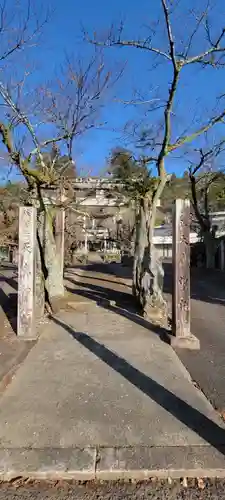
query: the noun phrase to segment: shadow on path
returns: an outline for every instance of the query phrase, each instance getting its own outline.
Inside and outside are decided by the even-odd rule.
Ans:
[[[86,273],[83,277],[85,278],[85,282],[79,281],[70,277],[68,277],[65,279],[73,284],[77,287],[81,287],[81,290],[75,289],[69,289],[69,291],[73,291],[73,293],[79,293],[84,288],[88,289],[88,290],[93,292],[93,298],[100,296],[104,297],[108,300],[114,300],[121,305],[129,307],[135,310],[135,303],[134,299],[131,294],[125,291],[116,290],[112,288],[108,288],[108,287],[90,283],[86,281]],[[111,282],[115,285],[117,285],[117,282]],[[92,280],[92,276],[90,279]],[[103,281],[105,280],[100,280]]]
[[[0,305],[6,316],[11,326],[11,327],[15,334],[17,333],[17,293],[12,293],[8,295],[0,288]]]
[[[221,305],[225,306],[225,273],[221,272],[221,273],[217,270],[212,270],[197,268],[191,268],[190,277],[190,289],[191,299],[193,299],[208,303]],[[164,293],[172,294],[172,263],[163,263],[164,271]]]
[[[146,320],[138,313],[136,304],[134,299],[132,295],[125,292],[121,292],[111,289],[97,285],[86,283],[76,281],[71,278],[66,278],[66,279],[77,286],[82,287],[79,289],[74,289],[67,286],[67,291],[97,302],[97,305],[105,309],[116,313],[151,331],[158,335],[164,340],[166,339],[166,335],[167,330],[160,326],[155,325],[148,320]],[[109,301],[115,301],[116,305],[111,305]]]
[[[4,312],[14,333],[17,333],[17,301],[18,283],[14,276],[9,277],[4,275],[4,270],[12,270],[16,271],[15,267],[5,266],[0,269],[0,306]],[[5,293],[1,284],[5,283],[15,290],[15,292],[9,293]]]
[[[225,454],[225,430],[212,421],[198,410],[194,408],[157,382],[137,369],[123,358],[116,354],[100,343],[85,333],[77,332],[67,324],[55,317],[50,318],[58,325],[63,328],[77,341],[113,369],[167,411],[190,429],[196,433],[209,444],[216,448],[220,453]]]
[[[16,280],[14,278],[10,277],[0,276],[0,282],[4,282],[6,283],[12,288],[16,291],[18,290],[18,284]]]
[[[115,280],[110,280],[102,277],[102,278],[97,277],[89,274],[85,274],[85,276],[81,276],[79,273],[73,272],[72,275],[75,276],[80,277],[78,278],[84,277],[85,279],[97,281],[101,281],[114,284],[118,283],[116,281],[117,276],[115,276]],[[120,283],[121,286],[128,286],[124,283]],[[103,273],[103,269],[101,272]],[[104,274],[106,274],[105,271]],[[68,279],[67,277],[66,279]]]
[[[3,273],[5,270],[12,270],[17,271],[17,266],[14,264],[5,264],[1,263],[0,268],[0,272],[2,269]]]
[[[223,305],[225,305],[225,273],[218,270],[213,270],[191,267],[191,298],[197,300],[208,303]],[[114,265],[110,265],[103,270],[100,263],[95,272],[99,272],[113,274],[119,278],[121,277],[125,279],[132,279],[132,269],[125,266],[125,267],[120,264]],[[163,262],[164,273],[164,293],[171,294],[172,292],[172,263],[167,261],[168,262]],[[93,272],[95,269],[93,266]]]

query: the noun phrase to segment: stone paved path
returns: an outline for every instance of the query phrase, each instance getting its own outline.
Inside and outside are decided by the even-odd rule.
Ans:
[[[208,402],[193,386],[186,371],[171,348],[162,342],[156,334],[121,315],[93,304],[72,312],[61,313],[46,329],[3,396],[0,411],[0,439],[2,447],[69,447],[73,445],[80,446],[145,446],[200,446],[212,440],[220,441],[221,437],[218,426],[211,423],[220,424],[219,419]]]
[[[62,467],[60,455],[73,454],[73,449],[86,450],[83,455],[95,457],[100,453],[100,463],[93,458],[92,470],[111,470],[118,462],[123,468],[126,463],[133,464],[134,469],[141,462],[143,468],[150,467],[160,469],[204,470],[225,469],[225,425],[204,396],[193,384],[188,373],[171,347],[163,342],[155,331],[134,312],[130,288],[109,272],[110,268],[99,264],[85,270],[70,269],[66,274],[66,285],[79,297],[89,298],[86,304],[75,301],[72,309],[57,314],[46,327],[39,340],[31,351],[2,396],[0,408],[0,462],[5,463],[5,452],[7,457],[16,456],[17,463],[26,463],[26,456],[35,456],[35,464],[40,463],[42,469],[44,460],[55,460],[55,452],[59,462],[57,466]]]
[[[40,339],[29,354],[24,364],[19,369],[13,381],[2,396],[0,412],[0,439],[2,447],[31,447],[110,446],[143,446],[166,447],[204,446],[211,444],[219,447],[225,438],[221,421],[207,400],[193,385],[188,374],[171,347],[161,341],[158,335],[141,324],[140,318],[130,309],[131,297],[128,288],[116,279],[107,274],[99,273],[99,268],[98,272],[88,270],[85,278],[82,272],[70,270],[65,283],[71,283],[74,279],[74,293],[92,294],[92,299],[89,305],[77,305],[76,310],[61,312],[46,328]],[[103,301],[97,307],[92,293],[96,297],[114,297],[117,305],[111,306]]]

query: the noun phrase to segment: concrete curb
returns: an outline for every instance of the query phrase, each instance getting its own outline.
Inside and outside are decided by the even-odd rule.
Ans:
[[[135,447],[115,448],[109,447],[63,448],[52,448],[34,449],[16,448],[0,449],[0,480],[9,481],[18,477],[34,479],[57,479],[85,481],[90,480],[118,480],[122,479],[145,480],[153,477],[164,479],[170,477],[176,479],[184,477],[194,478],[199,477],[213,477],[225,478],[225,445],[219,447],[220,451],[208,445],[204,446],[156,447]]]

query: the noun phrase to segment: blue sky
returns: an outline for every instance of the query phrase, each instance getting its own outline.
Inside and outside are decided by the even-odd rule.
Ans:
[[[161,118],[161,111],[156,114],[148,113],[146,106],[126,106],[116,101],[121,100],[129,100],[133,95],[135,89],[139,90],[149,100],[156,94],[162,99],[166,97],[170,78],[169,66],[163,62],[159,67],[152,69],[152,56],[148,53],[133,49],[122,49],[113,48],[105,50],[105,65],[114,70],[126,63],[124,74],[115,87],[109,92],[107,105],[100,120],[106,122],[104,129],[92,131],[77,142],[74,148],[74,158],[80,170],[85,172],[89,171],[95,175],[104,169],[107,157],[112,148],[119,145],[127,145],[123,132],[123,127],[128,120],[140,121],[153,128],[158,128]],[[161,14],[160,0],[143,0],[139,2],[132,0],[116,0],[109,2],[101,0],[85,0],[81,1],[71,0],[54,0],[52,17],[47,25],[41,42],[33,53],[37,68],[34,78],[36,82],[51,79],[57,67],[63,62],[65,53],[81,57],[85,62],[89,57],[93,48],[82,40],[81,27],[81,22],[90,33],[95,31],[102,37],[112,22],[118,23],[122,17],[125,21],[125,34],[127,38],[136,38],[140,35],[146,35],[148,29],[147,25]],[[215,105],[215,97],[224,93],[225,75],[225,68],[218,71],[197,67],[188,69],[182,78],[176,102],[176,112],[174,118],[174,137],[186,129],[191,130],[196,126],[206,121]],[[176,42],[178,46],[185,35],[192,27],[187,13],[192,6],[201,10],[204,0],[181,0],[180,7],[174,20]],[[216,0],[215,6],[210,15],[216,33],[225,17],[225,11],[224,0]],[[167,162],[168,171],[181,174],[185,167],[184,158],[169,158]],[[155,45],[166,48],[166,41],[164,24],[155,25],[156,35]],[[193,46],[195,53],[205,47],[200,32]],[[41,14],[46,4],[37,0],[37,12]],[[213,132],[214,141],[222,132],[221,127]]]

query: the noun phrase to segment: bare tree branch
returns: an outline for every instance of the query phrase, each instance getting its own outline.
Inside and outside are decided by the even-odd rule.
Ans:
[[[201,148],[197,151],[200,156],[199,162],[190,164],[189,169],[189,176],[191,188],[192,200],[192,204],[196,218],[200,225],[202,232],[211,231],[211,226],[209,204],[209,191],[211,186],[219,179],[223,176],[223,168],[216,171],[203,171],[201,174],[201,169],[207,167],[209,161],[212,161],[218,157],[225,149],[225,139],[221,139],[218,144],[213,145],[211,148],[205,151]]]
[[[27,0],[26,11],[24,4],[22,9],[21,7],[21,12],[23,12],[23,17],[20,24],[18,24],[20,14],[18,5],[14,5],[14,11],[11,19],[8,19],[9,15],[7,11],[7,0],[4,0],[0,5],[0,44],[2,47],[2,54],[0,51],[0,63],[6,60],[16,52],[28,46],[38,38],[49,19],[49,15],[48,11],[41,19],[39,15],[35,20],[31,7],[31,0]],[[8,38],[5,50],[2,42],[1,44],[2,35],[7,34]],[[15,17],[17,17],[17,27],[15,27]],[[30,27],[35,23],[34,28]]]
[[[67,140],[67,145],[68,157],[72,159],[72,151],[74,140],[92,128],[100,127],[104,124],[98,123],[98,119],[101,108],[104,104],[103,100],[106,93],[115,83],[121,75],[121,70],[114,75],[106,69],[103,59],[101,54],[95,54],[86,66],[80,61],[76,62],[67,57],[65,64],[61,73],[57,80],[57,85],[51,84],[51,88],[42,89],[44,111],[46,118],[54,124],[63,138]]]
[[[206,17],[206,24],[207,22],[207,17],[209,6],[209,1],[208,1],[206,9],[204,10],[197,20],[196,25],[190,36],[189,41],[188,41],[184,56],[184,59],[187,59],[189,53],[195,36],[196,35],[204,20]],[[210,39],[208,37],[208,39],[210,43]]]
[[[84,38],[89,42],[97,46],[102,47],[110,47],[114,46],[127,47],[131,47],[151,52],[158,55],[162,56],[168,60],[170,61],[171,59],[170,55],[163,51],[157,48],[152,47],[149,43],[149,37],[144,40],[121,40],[120,37],[116,38],[116,36],[111,35],[108,39],[107,41],[103,42],[98,41],[96,38],[93,39],[89,37],[88,33],[84,30]]]
[[[168,37],[170,48],[170,55],[172,63],[173,69],[173,76],[171,85],[169,90],[169,94],[167,102],[164,113],[165,126],[164,133],[161,150],[160,150],[158,158],[158,168],[159,176],[163,175],[165,170],[164,163],[164,158],[168,153],[168,149],[171,136],[171,116],[174,100],[179,79],[180,68],[177,62],[175,52],[175,46],[172,31],[168,9],[166,4],[166,0],[161,0],[163,8]]]
[[[166,2],[166,0],[161,0],[162,5],[164,14],[167,32],[170,49],[170,56],[174,67],[178,66],[177,65],[176,60],[175,48],[174,39],[173,35],[172,30],[170,19],[169,12]]]
[[[193,141],[201,135],[202,135],[208,131],[217,124],[219,123],[223,123],[225,116],[225,110],[222,110],[224,111],[217,116],[208,121],[209,122],[198,129],[198,130],[189,135],[183,137],[173,144],[169,145],[168,149],[171,152],[184,145]]]

